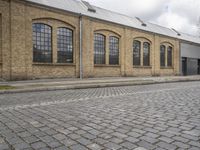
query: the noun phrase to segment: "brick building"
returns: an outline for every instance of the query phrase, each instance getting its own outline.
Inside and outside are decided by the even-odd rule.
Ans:
[[[176,30],[163,27],[150,23],[144,21],[139,18],[133,18],[107,10],[98,7],[92,6],[88,3],[83,1],[69,0],[61,0],[57,1],[49,0],[0,0],[0,78],[10,80],[45,78],[76,77],[96,77],[119,76],[148,76],[171,75],[177,75],[181,74],[180,51],[180,42],[183,41],[196,44],[200,44],[200,39],[180,33]]]

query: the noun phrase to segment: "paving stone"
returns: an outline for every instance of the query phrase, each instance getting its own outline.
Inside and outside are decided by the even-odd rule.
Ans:
[[[127,133],[127,134],[136,138],[141,137],[139,136],[143,136],[142,135],[136,132],[131,132]]]
[[[180,136],[187,139],[191,140],[198,141],[199,138],[198,137],[186,134],[181,134]]]
[[[47,147],[43,147],[43,148],[38,149],[40,150],[51,150],[51,148]]]
[[[147,149],[142,147],[138,147],[133,150],[147,150]]]
[[[193,146],[199,147],[200,149],[200,142],[192,141],[190,141],[189,144]]]
[[[160,135],[149,132],[145,134],[147,136],[153,138],[158,138]]]
[[[45,143],[41,142],[37,142],[32,144],[31,143],[31,147],[33,147],[35,149],[45,148],[47,145]]]
[[[187,150],[199,150],[199,148],[197,147],[192,147]]]
[[[122,138],[116,138],[114,137],[108,140],[111,142],[113,142],[117,144],[121,143],[125,140],[120,139]]]
[[[104,145],[106,148],[117,150],[121,148],[122,146],[119,145],[111,142],[109,142]]]
[[[190,146],[181,142],[176,141],[171,144],[173,144],[179,147],[184,149],[188,149]]]
[[[193,136],[197,136],[197,138],[200,134],[194,130],[190,130],[192,131],[183,131],[184,134],[187,134]]]
[[[105,133],[98,135],[98,137],[108,140],[109,139],[113,137],[109,134]],[[93,139],[97,137],[95,136],[93,136]]]
[[[120,144],[122,146],[131,150],[132,150],[137,147],[136,145],[129,142],[124,142]]]
[[[171,138],[165,137],[163,136],[158,139],[160,140],[168,143],[172,143],[174,140]]]
[[[179,136],[175,136],[174,138],[173,136],[173,139],[184,143],[187,143],[189,140],[185,138]]]
[[[75,150],[89,150],[87,148],[79,144],[75,145],[74,145],[70,147],[70,149]]]
[[[139,138],[129,137],[125,139],[130,142],[135,143],[141,140],[137,139]]]
[[[81,136],[77,134],[69,134],[68,137],[72,139],[77,139],[81,138]],[[84,133],[84,135],[85,135],[85,134]]]
[[[66,146],[71,146],[77,144],[77,142],[73,140],[69,139],[66,139],[62,141],[59,141]]]
[[[104,148],[99,145],[94,143],[87,146],[90,150],[102,150]]]
[[[92,143],[91,141],[84,138],[79,138],[81,139],[77,139],[76,141],[83,145],[87,146],[88,145]]]
[[[157,142],[158,142],[158,140],[147,136],[143,136],[141,137],[140,138],[140,139],[150,143],[153,144]]]
[[[162,148],[169,150],[173,150],[177,149],[177,146],[170,144],[169,144],[165,142],[158,142],[156,145]]]
[[[21,137],[28,137],[32,135],[30,133],[25,131],[26,132],[21,132],[17,134]]]
[[[29,136],[31,137],[27,137],[23,138],[26,142],[30,144],[36,142],[40,140],[39,138],[38,140],[38,138],[34,136]]]
[[[66,146],[62,146],[60,147],[53,149],[55,150],[68,150],[70,149]]]
[[[126,138],[128,136],[126,135],[118,132],[114,132],[113,134],[112,132],[112,135],[117,137],[120,138]]]
[[[23,142],[23,140],[21,138],[17,137],[13,137],[9,139],[6,139],[10,145],[18,144]]]
[[[25,149],[30,147],[30,145],[26,143],[18,143],[20,144],[16,144],[11,147],[14,147],[15,150],[20,150]]]
[[[146,131],[139,129],[133,128],[135,129],[132,129],[133,132],[138,132],[136,133],[142,134],[146,133]]]
[[[174,134],[167,132],[159,132],[158,134],[162,136],[165,136],[170,138],[174,136]]]
[[[0,146],[0,150],[8,150],[9,148],[9,146],[7,144],[3,143],[1,143]]]
[[[49,146],[49,147],[54,149],[55,148],[62,146],[62,144],[60,142],[56,141],[50,141],[52,142],[46,144]]]
[[[108,143],[108,141],[103,139],[104,138],[97,138],[93,140],[98,144],[102,145],[106,143]]]
[[[149,143],[145,141],[139,141],[141,142],[137,142],[137,145],[141,147],[145,148],[149,150],[152,150],[156,148],[156,146]]]
[[[63,134],[57,134],[52,136],[54,137],[54,138],[58,140],[62,140],[66,139],[66,136]]]

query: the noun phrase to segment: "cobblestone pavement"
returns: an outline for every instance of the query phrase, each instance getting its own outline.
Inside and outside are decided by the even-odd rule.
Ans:
[[[60,91],[24,93],[0,95],[0,150],[12,149],[21,150],[46,150],[50,149],[61,150],[65,150],[69,149],[76,150],[86,150],[84,149],[97,150],[105,149],[114,150],[165,150],[200,150],[200,82],[189,82],[187,83],[176,83],[152,85],[107,88],[74,90]]]

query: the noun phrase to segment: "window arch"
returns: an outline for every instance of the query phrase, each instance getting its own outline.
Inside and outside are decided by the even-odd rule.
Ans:
[[[134,40],[133,45],[133,64],[134,66],[138,66],[142,63],[140,61],[141,51],[141,42],[137,40]]]
[[[144,42],[143,45],[143,66],[150,66],[150,43],[146,42]]]
[[[52,30],[51,26],[41,23],[34,23],[32,24],[33,34],[33,62],[41,62],[48,63],[52,62]]]
[[[70,29],[65,27],[59,27],[57,30],[57,49],[58,47],[57,54],[57,62],[60,63],[73,63],[73,30]]]
[[[94,64],[105,64],[105,46],[106,48],[105,43],[106,39],[104,35],[97,33],[95,33],[94,36]]]
[[[160,47],[160,66],[163,67],[172,67],[173,65],[173,47],[170,43],[166,42],[168,43],[162,43]]]
[[[172,47],[170,46],[168,46],[167,53],[167,65],[168,67],[172,67]]]
[[[166,49],[165,45],[161,45],[160,48],[160,66],[163,67],[165,66],[165,53]]]
[[[118,65],[119,63],[119,38],[114,36],[110,36],[109,39],[109,64],[114,65]]]

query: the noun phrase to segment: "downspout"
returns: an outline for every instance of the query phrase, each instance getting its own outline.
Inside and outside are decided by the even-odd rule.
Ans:
[[[83,79],[83,70],[82,57],[82,14],[80,14],[79,19],[79,32],[80,30],[79,37],[79,47],[80,59],[80,63],[79,61],[80,65],[79,68],[80,66],[80,79]]]
[[[12,1],[10,0],[9,3],[10,1],[9,6],[9,31],[10,29],[9,33],[10,43],[9,42],[10,46],[9,47],[10,49],[9,60],[10,58],[9,63],[10,63],[9,66],[10,67],[9,74],[9,80],[12,80],[12,32],[11,34],[12,30],[11,25],[12,25],[12,21],[11,16],[12,18],[11,14],[12,16],[12,9],[11,11],[12,7],[11,9],[12,6],[11,5]]]

